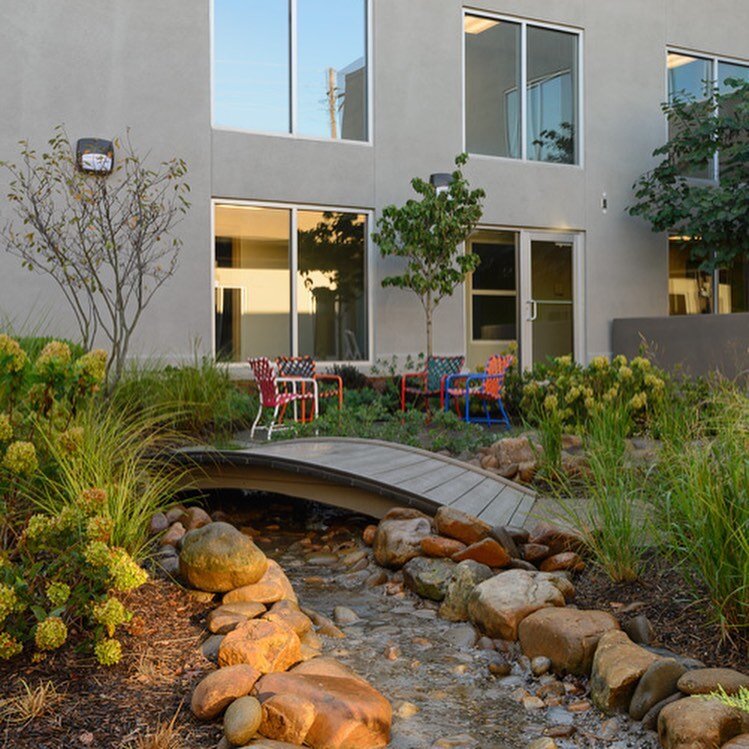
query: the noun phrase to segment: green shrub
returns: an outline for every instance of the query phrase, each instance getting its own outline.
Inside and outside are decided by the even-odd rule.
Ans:
[[[716,699],[730,707],[734,707],[749,713],[749,688],[744,687],[740,687],[736,693],[728,695],[722,686],[719,686],[717,691],[705,695],[705,699]]]

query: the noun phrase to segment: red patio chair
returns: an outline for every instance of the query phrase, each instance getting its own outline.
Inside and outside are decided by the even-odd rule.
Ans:
[[[301,378],[305,380],[314,379],[318,384],[325,383],[332,383],[332,386],[318,386],[318,399],[337,398],[339,409],[343,407],[343,382],[340,376],[332,374],[317,374],[315,362],[310,355],[292,357],[290,356],[276,357],[276,363],[279,375],[288,378]],[[308,421],[306,411],[306,402],[302,402],[302,422]],[[303,383],[301,392],[305,392],[305,384]]]
[[[414,405],[423,397],[427,413],[430,412],[429,399],[436,396],[440,397],[440,409],[443,405],[445,380],[448,376],[458,374],[462,370],[465,360],[464,356],[428,356],[424,371],[403,374],[401,380],[401,410],[405,412],[407,395],[413,396]]]
[[[316,380],[312,378],[298,377],[293,378],[283,377],[278,377],[273,365],[267,357],[256,357],[248,360],[258,387],[260,406],[251,430],[250,438],[252,439],[257,428],[264,408],[273,408],[273,416],[267,430],[267,440],[271,439],[272,432],[277,422],[281,424],[286,409],[289,403],[293,403],[295,407],[298,402],[306,403],[311,400],[314,406],[314,416],[318,415],[318,389]],[[305,383],[311,385],[311,392],[300,392],[296,387]],[[288,392],[279,392],[279,383],[289,383],[291,386]]]

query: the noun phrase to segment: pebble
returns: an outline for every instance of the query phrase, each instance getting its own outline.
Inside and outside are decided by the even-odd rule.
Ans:
[[[344,626],[352,625],[361,621],[360,617],[351,609],[343,606],[336,606],[333,611],[333,619],[337,625]]]
[[[598,737],[605,741],[611,741],[616,738],[620,731],[620,726],[617,718],[612,718],[602,723],[598,733]]]
[[[456,736],[441,738],[436,741],[431,745],[430,749],[475,749],[479,746],[479,742],[471,736],[467,734],[462,734]]]
[[[476,631],[472,625],[468,624],[463,624],[451,628],[446,632],[445,639],[450,643],[457,648],[462,649],[472,648],[475,644],[478,636]]]
[[[543,700],[535,696],[530,695],[523,698],[522,703],[523,707],[528,711],[542,709],[546,707],[546,706]]]
[[[538,656],[531,660],[530,666],[532,673],[536,676],[541,676],[549,672],[551,668],[551,660],[545,656]]]
[[[493,655],[493,656],[488,665],[488,669],[491,674],[495,676],[507,676],[511,673],[512,667],[505,657],[497,653]]]
[[[203,656],[212,661],[217,661],[219,647],[224,638],[224,635],[219,635],[215,634],[210,636],[201,644],[200,649]]]
[[[557,745],[555,741],[551,738],[547,737],[541,737],[530,742],[527,749],[557,749]]]
[[[587,700],[582,700],[570,703],[566,706],[568,711],[574,713],[579,713],[586,712],[591,709],[591,703]]]
[[[650,621],[644,614],[641,614],[625,622],[622,626],[623,631],[627,634],[632,641],[639,644],[650,645],[653,641],[655,636],[653,627]]]
[[[420,708],[410,702],[404,701],[396,706],[395,712],[401,719],[408,719],[420,712]]]
[[[227,708],[224,718],[224,734],[231,744],[235,746],[242,746],[255,736],[262,721],[262,709],[260,703],[255,697],[245,696],[236,700]]]
[[[386,659],[390,661],[398,660],[401,656],[401,652],[400,648],[396,645],[389,645],[385,650],[384,654]]]
[[[490,651],[495,649],[494,642],[492,639],[482,635],[476,643],[476,647],[481,650],[488,650]]]

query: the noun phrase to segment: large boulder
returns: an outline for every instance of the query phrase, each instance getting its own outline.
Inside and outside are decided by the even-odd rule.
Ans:
[[[263,703],[278,695],[291,695],[314,705],[315,717],[305,736],[304,743],[313,749],[379,749],[388,745],[392,718],[391,704],[375,689],[350,669],[331,658],[320,657],[299,665],[287,673],[275,673],[264,676],[257,684],[257,694]]]
[[[259,619],[254,619],[246,622],[227,634],[219,646],[218,661],[220,666],[225,666],[246,663],[264,674],[276,671],[283,671],[301,660],[301,643],[296,633],[286,624]]]
[[[487,566],[471,560],[467,560],[458,564],[453,571],[452,577],[447,586],[444,598],[439,610],[439,616],[449,621],[459,622],[468,621],[468,602],[470,595],[478,584],[493,576],[492,570]]]
[[[679,690],[690,695],[708,694],[717,691],[721,688],[729,695],[736,694],[742,687],[749,690],[749,676],[735,670],[726,668],[703,668],[686,671],[678,682]]]
[[[482,631],[491,637],[509,640],[517,640],[519,623],[526,617],[539,609],[553,606],[562,607],[574,594],[574,588],[568,580],[560,575],[522,570],[510,570],[499,574],[479,584],[470,595],[468,603],[468,618]]]
[[[382,520],[378,526],[373,543],[374,556],[378,564],[382,566],[397,569],[406,564],[409,560],[421,555],[421,540],[431,535],[431,524],[429,519],[423,516],[407,518],[387,518]]]
[[[297,601],[296,595],[291,584],[280,565],[273,560],[268,560],[265,574],[255,583],[234,589],[224,595],[222,600],[225,605],[238,602],[252,602],[268,604],[283,600]]]
[[[261,550],[256,547],[252,540],[228,523],[216,522],[190,531],[183,537],[179,563],[180,573],[190,587],[209,592],[226,592],[242,586],[255,583],[263,577],[267,568],[267,559]]]
[[[532,446],[530,440],[526,437],[519,437],[515,438],[505,438],[500,440],[493,445],[493,451],[497,458],[500,467],[515,464],[534,462],[540,449],[538,446]]]
[[[239,664],[215,670],[202,679],[193,692],[191,700],[191,710],[198,719],[205,720],[210,720],[221,714],[233,701],[250,693],[261,673],[254,668],[246,664]]]
[[[606,632],[619,629],[619,624],[613,616],[605,612],[552,607],[541,609],[527,616],[519,625],[519,639],[523,651],[530,659],[544,655],[551,660],[553,669],[559,673],[569,673],[579,675],[586,675],[590,673],[595,652],[600,638]]]
[[[609,631],[601,636],[593,661],[590,686],[592,700],[597,707],[607,713],[628,711],[635,690],[639,681],[650,665],[661,657],[633,643],[623,631]]]
[[[407,562],[403,569],[403,578],[405,586],[421,597],[441,602],[445,596],[448,585],[452,577],[456,564],[451,561],[443,559],[433,559],[422,557],[417,557]]]
[[[686,672],[686,667],[670,657],[652,662],[640,679],[632,698],[629,709],[630,716],[636,720],[641,720],[654,706],[673,695],[679,692],[677,685],[679,678]]]
[[[734,707],[729,706],[719,701],[698,696],[692,696],[672,703],[663,708],[658,719],[658,732],[661,745],[664,749],[714,749],[723,745],[749,728],[748,714]]]
[[[434,519],[437,530],[440,535],[455,539],[467,545],[471,545],[488,537],[492,531],[492,526],[472,515],[449,506],[443,506],[438,509]]]

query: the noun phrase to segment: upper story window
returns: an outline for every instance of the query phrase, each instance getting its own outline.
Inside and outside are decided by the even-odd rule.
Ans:
[[[268,133],[281,133],[337,140],[368,141],[368,85],[367,0],[214,0],[214,39],[213,124],[218,127]]]
[[[731,88],[727,81],[733,79],[749,80],[749,65],[712,57],[696,56],[688,53],[669,51],[667,58],[668,100],[670,104],[677,97],[690,97],[696,102],[703,102],[711,98],[715,90],[721,93],[730,92]],[[720,154],[716,153],[705,165],[703,169],[695,170],[686,175],[693,178],[714,180],[718,178],[720,165]],[[677,122],[669,121],[669,141],[676,134]]]
[[[565,164],[580,164],[580,33],[472,13],[464,15],[465,59],[465,131],[466,149],[469,153]]]

